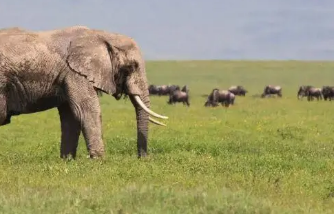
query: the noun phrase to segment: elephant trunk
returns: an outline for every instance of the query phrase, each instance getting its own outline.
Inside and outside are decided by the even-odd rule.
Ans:
[[[138,158],[147,156],[148,127],[148,123],[151,122],[157,125],[166,126],[166,125],[155,120],[148,115],[150,115],[158,118],[167,119],[168,117],[160,115],[156,113],[150,109],[150,102],[149,93],[146,76],[144,60],[140,62],[139,68],[139,72],[135,72],[134,75],[129,77],[127,82],[127,86],[129,94],[130,99],[135,109],[136,114],[137,126],[137,140]]]
[[[149,115],[138,103],[135,98],[135,96],[130,96],[130,98],[135,108],[137,124],[137,146],[138,158],[147,156],[147,151],[148,131]],[[143,102],[143,103],[148,109],[150,106],[150,102],[148,94],[145,93],[145,94],[140,97],[140,98]]]

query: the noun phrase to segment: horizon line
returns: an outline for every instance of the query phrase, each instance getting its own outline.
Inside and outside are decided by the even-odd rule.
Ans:
[[[334,62],[334,58],[333,60],[321,60],[311,59],[307,60],[303,59],[147,59],[144,61],[149,62],[172,62],[174,61],[179,62],[183,62],[202,61],[231,61],[236,62],[240,61],[245,62],[271,62],[275,61],[280,62]]]

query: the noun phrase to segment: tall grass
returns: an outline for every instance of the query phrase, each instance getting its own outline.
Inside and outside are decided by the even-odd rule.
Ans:
[[[77,160],[65,162],[59,158],[60,124],[56,109],[35,114],[14,117],[10,125],[1,127],[0,138],[0,213],[7,213],[332,213],[334,209],[334,121],[333,114],[334,102],[297,100],[297,91],[300,84],[311,84],[316,86],[334,85],[334,63],[326,62],[271,61],[265,62],[223,61],[167,61],[167,62],[147,62],[147,73],[150,84],[187,84],[190,90],[190,108],[179,104],[173,106],[167,105],[167,97],[151,96],[151,106],[154,111],[169,116],[167,128],[150,125],[149,157],[141,160],[136,159],[136,131],[135,112],[129,100],[117,101],[105,94],[100,100],[103,113],[103,136],[107,151],[105,161],[87,160],[85,144],[81,135]],[[205,97],[214,87],[225,88],[237,84],[245,87],[250,92],[244,97],[236,97],[235,106],[227,109],[222,107],[204,108]],[[266,84],[281,85],[284,97],[263,99],[253,96],[261,93]]]

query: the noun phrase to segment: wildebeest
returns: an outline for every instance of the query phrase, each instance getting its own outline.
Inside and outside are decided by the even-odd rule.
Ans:
[[[184,85],[181,90],[181,91],[186,92],[187,92],[188,94],[189,90],[187,85]]]
[[[323,89],[314,87],[310,87],[306,89],[305,93],[307,97],[308,101],[314,100],[312,99],[315,97],[317,98],[317,100],[322,99],[322,90]]]
[[[330,102],[333,98],[334,100],[334,86],[323,86],[322,89],[322,93],[324,100],[327,100],[327,98]]]
[[[244,96],[245,96],[248,91],[242,86],[238,85],[236,86],[232,86],[227,90],[232,93],[234,93],[232,94],[239,96],[237,95]]]
[[[151,84],[148,89],[149,89],[149,94],[152,95],[158,95],[160,88],[160,86],[158,86]]]
[[[227,90],[219,90],[218,88],[214,88],[211,93],[208,97],[207,100],[204,105],[205,106],[207,107],[210,106],[214,107],[219,105],[220,102],[222,106],[229,107],[230,105],[234,105],[235,97],[235,95]]]
[[[282,97],[282,87],[280,86],[266,85],[268,86],[265,86],[263,93],[261,96],[263,98],[269,95],[275,95],[275,94],[280,97]]]
[[[297,97],[298,99],[302,99],[304,96],[308,96],[306,95],[306,91],[310,88],[314,86],[308,85],[303,85],[301,86],[300,86],[298,91],[297,93]]]
[[[159,96],[164,95],[168,95],[170,92],[170,86],[168,85],[163,85],[159,86],[159,90],[158,93]]]
[[[178,102],[182,102],[184,106],[185,105],[190,106],[189,99],[189,95],[188,91],[184,86],[181,91],[180,89],[172,91],[169,96],[169,101],[166,103],[170,104],[174,104]]]
[[[181,88],[177,85],[163,85],[159,86],[155,85],[150,85],[149,87],[149,91],[150,95],[157,95],[161,96],[164,95],[168,95],[172,93],[173,91],[178,90]]]

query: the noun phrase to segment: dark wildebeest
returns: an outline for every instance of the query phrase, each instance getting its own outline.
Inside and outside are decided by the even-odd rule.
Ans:
[[[211,93],[208,97],[206,102],[205,102],[204,106],[208,107],[209,106],[215,107],[219,105],[220,102],[222,106],[229,107],[230,105],[234,105],[235,95],[227,90],[220,90],[216,88],[214,89],[213,89]]]
[[[268,86],[265,86],[263,93],[261,96],[263,98],[269,95],[275,95],[275,94],[280,97],[282,97],[282,87],[280,86],[266,85]]]
[[[301,86],[300,86],[298,91],[297,93],[297,97],[298,99],[302,99],[303,97],[307,96],[306,93],[306,91],[310,88],[314,86],[308,85],[303,85]]]
[[[181,90],[181,91],[186,92],[188,93],[189,91],[188,87],[186,86],[188,85],[184,85]]]
[[[159,94],[160,86],[152,85],[152,83],[149,87],[149,94],[152,95],[158,95]]]
[[[323,86],[322,89],[322,93],[324,100],[327,100],[327,98],[330,102],[333,98],[334,100],[334,86]]]
[[[232,86],[227,90],[237,96],[239,95],[241,96],[245,96],[248,91],[242,86],[238,85],[239,86]]]
[[[175,91],[180,90],[180,86],[176,85],[170,85],[168,86],[169,94],[171,94]]]
[[[317,99],[317,100],[322,99],[322,90],[321,88],[311,87],[309,88],[307,88],[305,93],[307,97],[308,102],[309,101],[313,100],[314,97],[318,98]]]
[[[189,99],[189,94],[187,90],[185,91],[178,89],[179,90],[175,90],[170,93],[169,97],[169,101],[166,103],[170,104],[174,104],[178,102],[182,102],[184,106],[185,105],[190,106]]]
[[[163,85],[161,86],[160,86],[158,94],[160,95],[158,96],[165,95],[169,95],[175,91],[180,89],[181,88],[177,85]]]

